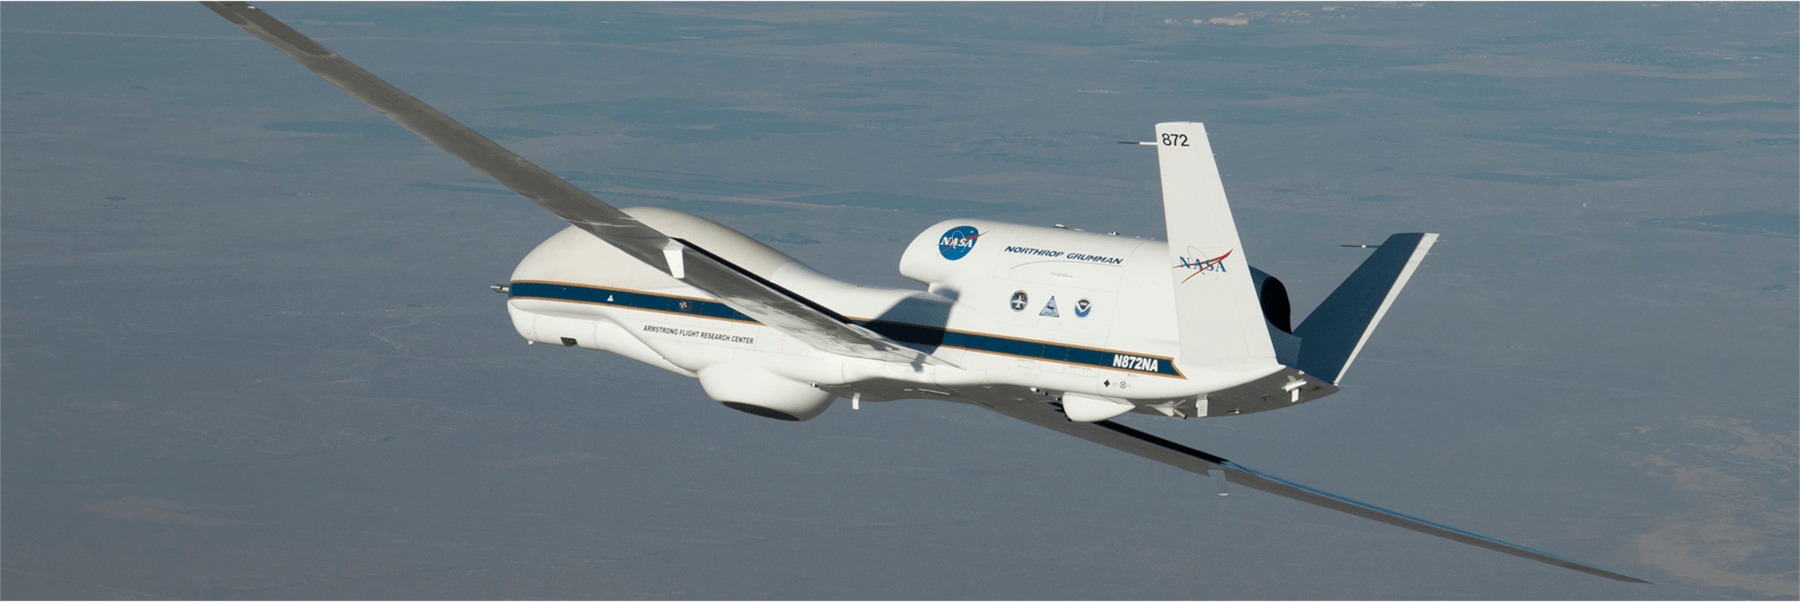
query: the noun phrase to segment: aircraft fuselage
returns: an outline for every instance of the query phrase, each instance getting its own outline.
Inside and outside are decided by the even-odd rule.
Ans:
[[[1192,366],[1179,364],[1167,244],[1156,241],[976,220],[947,220],[917,235],[899,261],[901,273],[928,286],[926,291],[861,286],[831,278],[753,239],[703,218],[665,209],[637,208],[625,210],[643,222],[703,247],[788,290],[835,310],[866,328],[948,363],[901,365],[824,353],[756,320],[572,227],[554,236],[529,254],[512,275],[508,308],[518,332],[530,341],[605,350],[694,378],[715,363],[743,363],[844,398],[878,401],[908,398],[954,399],[962,387],[1005,385],[1032,388],[1052,398],[1074,393],[1130,405],[1128,411],[1180,417],[1236,414],[1272,409],[1329,395],[1336,387],[1316,382],[1296,396],[1274,387],[1278,403],[1254,403],[1272,392],[1261,388],[1218,395],[1283,371],[1278,363],[1243,366]]]

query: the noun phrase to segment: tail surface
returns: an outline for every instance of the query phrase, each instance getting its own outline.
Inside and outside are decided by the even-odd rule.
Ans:
[[[1403,233],[1392,235],[1307,317],[1293,332],[1301,341],[1297,368],[1316,377],[1337,383],[1438,237],[1435,233]]]
[[[1236,365],[1275,365],[1275,356],[1256,291],[1203,124],[1195,122],[1158,123],[1156,136],[1168,234],[1171,272],[1181,346],[1179,363],[1226,367]]]

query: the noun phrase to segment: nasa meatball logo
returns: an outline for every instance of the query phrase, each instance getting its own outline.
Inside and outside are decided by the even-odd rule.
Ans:
[[[940,254],[945,258],[953,261],[961,259],[971,251],[981,233],[973,226],[960,226],[949,230],[940,238],[939,245]]]

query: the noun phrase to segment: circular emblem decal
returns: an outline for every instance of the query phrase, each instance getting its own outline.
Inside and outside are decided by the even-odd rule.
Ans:
[[[1028,296],[1025,291],[1021,290],[1015,292],[1012,296],[1010,302],[1010,307],[1015,311],[1022,311],[1028,306]]]
[[[967,255],[972,249],[980,235],[977,229],[971,226],[960,226],[951,229],[944,233],[940,239],[939,246],[940,254],[945,258],[952,261],[960,259]]]

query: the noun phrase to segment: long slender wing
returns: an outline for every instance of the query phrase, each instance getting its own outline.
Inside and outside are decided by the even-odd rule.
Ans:
[[[1302,485],[1245,467],[1232,461],[1109,421],[1091,423],[1071,422],[1052,405],[1041,401],[995,401],[982,405],[1002,414],[1129,453],[1203,475],[1216,476],[1222,474],[1230,483],[1430,535],[1618,581],[1648,583],[1640,579],[1547,553],[1414,517]]]
[[[634,257],[712,295],[730,307],[824,351],[860,358],[917,363],[943,363],[933,356],[900,345],[854,323],[839,314],[783,288],[689,242],[668,237],[479,134],[329,50],[289,26],[244,2],[202,2],[202,4],[414,133],[569,222]]]

